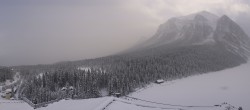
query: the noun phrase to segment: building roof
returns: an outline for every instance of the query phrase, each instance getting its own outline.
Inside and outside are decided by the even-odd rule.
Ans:
[[[164,80],[163,79],[159,79],[155,82],[164,82]]]
[[[66,90],[68,88],[64,87],[60,90]]]
[[[5,90],[6,94],[7,92],[11,92],[13,90],[9,89],[7,89]]]

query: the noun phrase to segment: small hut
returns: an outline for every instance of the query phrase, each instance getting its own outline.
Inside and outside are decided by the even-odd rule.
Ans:
[[[70,91],[73,91],[74,89],[73,85],[72,87],[71,85],[69,88]]]
[[[114,96],[118,98],[121,96],[121,93],[113,93],[113,97]]]
[[[64,87],[60,90],[62,91],[66,91],[67,89],[68,88]]]
[[[155,81],[156,84],[160,84],[165,82],[164,81],[163,79],[159,79]]]

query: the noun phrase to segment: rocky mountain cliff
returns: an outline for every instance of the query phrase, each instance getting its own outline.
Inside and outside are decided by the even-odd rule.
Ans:
[[[219,17],[213,14],[206,11],[201,12],[181,17],[175,17],[170,19],[165,23],[161,25],[155,35],[151,38],[145,42],[139,45],[139,49],[144,49],[162,47],[162,46],[177,47],[196,45],[217,45],[229,51],[234,54],[236,54],[246,59],[249,55],[250,49],[250,39],[238,24],[225,15]]]

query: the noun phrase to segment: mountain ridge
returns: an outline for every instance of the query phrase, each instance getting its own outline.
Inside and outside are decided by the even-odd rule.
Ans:
[[[175,17],[171,18],[166,22],[165,23],[160,25],[157,31],[154,35],[154,36],[150,38],[146,41],[136,46],[134,50],[138,50],[150,48],[155,48],[160,47],[165,45],[172,46],[170,45],[177,46],[203,45],[205,44],[208,45],[212,45],[219,44],[223,42],[225,44],[224,47],[235,54],[239,54],[242,57],[247,58],[250,54],[249,55],[250,47],[250,42],[249,38],[246,33],[242,30],[240,26],[228,17],[229,16],[224,15],[220,17],[206,11],[202,11],[197,13],[189,15],[179,17]],[[226,34],[232,36],[225,36]],[[234,42],[239,42],[237,43]]]

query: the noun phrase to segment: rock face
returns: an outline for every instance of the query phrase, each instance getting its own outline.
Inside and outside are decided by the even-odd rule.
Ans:
[[[249,56],[250,48],[250,42],[249,38],[246,34],[240,27],[239,25],[238,25],[234,22],[228,17],[224,15],[218,20],[216,30],[215,30],[213,38],[214,38],[216,42],[232,53],[240,55],[242,57],[246,58]]]
[[[248,36],[246,34],[240,27],[240,26],[233,21],[228,17],[224,14],[221,18],[211,13],[204,11],[197,13],[186,16],[173,18],[170,19],[165,23],[161,25],[155,35],[140,46],[140,48],[155,48],[165,46],[167,45],[176,47],[196,45],[208,45],[219,46],[219,47],[224,49],[245,59],[249,56],[250,50],[250,40]]]

